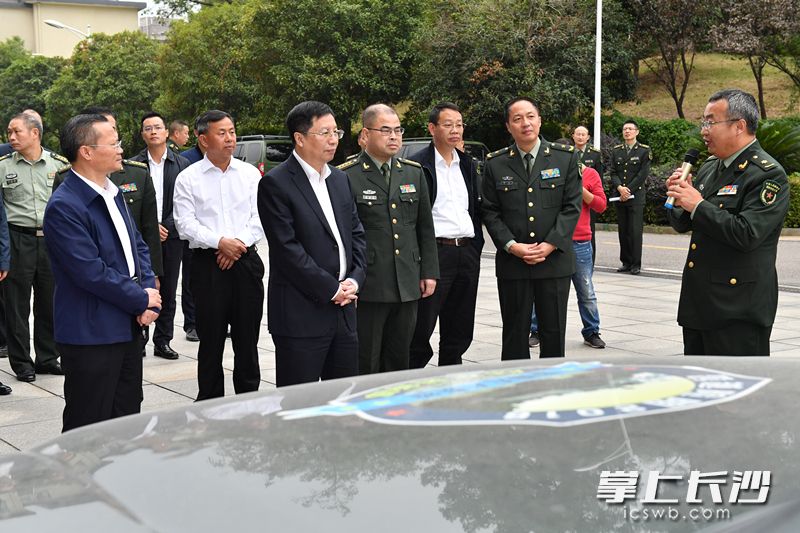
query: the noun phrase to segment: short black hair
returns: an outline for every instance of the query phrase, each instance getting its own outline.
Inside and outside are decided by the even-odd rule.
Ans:
[[[509,118],[510,108],[515,104],[521,101],[526,101],[533,105],[536,110],[537,114],[541,115],[541,112],[539,106],[532,98],[525,96],[517,96],[507,101],[504,108],[504,122],[507,123],[509,122]]]
[[[298,132],[304,134],[311,128],[313,121],[317,118],[329,115],[334,115],[333,111],[328,105],[318,101],[305,101],[298,104],[287,114],[286,121],[286,126],[293,143],[295,145],[294,133]]]
[[[166,127],[166,122],[163,116],[157,112],[151,111],[143,116],[141,119],[140,123],[140,127],[143,128],[144,121],[151,118],[157,117],[161,119],[163,125]]]
[[[209,110],[200,115],[195,122],[195,128],[198,135],[207,133],[209,128],[209,124],[220,121],[226,118],[235,123],[232,117],[229,113],[219,110]]]
[[[184,127],[188,128],[188,124],[185,120],[177,119],[172,121],[169,125],[169,134],[172,135],[176,133]]]
[[[77,155],[80,147],[97,143],[98,135],[94,128],[95,123],[109,122],[105,115],[94,113],[92,114],[79,114],[69,119],[62,129],[60,137],[61,151],[71,164],[77,160]]]
[[[437,104],[432,108],[429,114],[428,122],[434,124],[438,124],[439,117],[441,112],[446,109],[452,110],[461,114],[461,110],[456,103],[445,101]]]
[[[632,124],[638,130],[640,129],[637,121],[633,119],[628,119],[624,121],[622,125],[623,127],[628,124]]]
[[[107,116],[112,116],[116,121],[117,115],[111,108],[102,106],[94,106],[89,106],[82,110],[79,114],[86,115],[90,115],[95,114]]]

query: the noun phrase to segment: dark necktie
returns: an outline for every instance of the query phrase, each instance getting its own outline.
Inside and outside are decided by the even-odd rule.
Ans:
[[[388,164],[389,163],[384,163],[381,168],[381,171],[384,177],[384,178],[387,185],[388,187],[390,183],[390,168]]]
[[[533,158],[532,154],[528,153],[524,155],[525,162],[525,166],[526,172],[529,178],[531,174],[533,166]]]

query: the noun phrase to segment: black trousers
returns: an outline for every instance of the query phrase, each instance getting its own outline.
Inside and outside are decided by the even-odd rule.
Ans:
[[[503,324],[501,360],[530,359],[530,351],[528,340],[531,324],[530,311],[534,306],[538,320],[538,330],[540,342],[540,358],[555,357],[564,357],[567,306],[571,276],[556,278],[514,280],[498,279],[499,302]]]
[[[174,319],[176,311],[176,293],[184,246],[183,241],[176,239],[168,239],[161,243],[162,251],[164,275],[160,278],[160,292],[162,300],[161,312],[155,322],[155,328],[153,339],[155,345],[169,344],[173,338],[174,326]]]
[[[31,293],[33,289],[33,315],[34,331],[33,338],[36,366],[45,366],[54,364],[58,358],[53,333],[53,302],[54,282],[44,238],[17,231],[10,230],[11,266],[8,276],[3,283],[5,287],[5,306],[9,359],[12,370],[18,375],[27,371],[34,371],[34,364],[30,355],[30,339],[29,318],[31,310]]]
[[[195,305],[191,288],[191,279],[193,251],[189,246],[188,241],[180,241],[183,243],[182,264],[182,279],[181,284],[182,296],[181,301],[182,311],[184,318],[183,327],[185,333],[192,329],[196,329],[195,310]]]
[[[142,361],[141,352],[144,342],[140,328],[132,318],[133,339],[129,342],[101,345],[80,345],[58,344],[64,376],[64,389],[65,407],[63,413],[63,432],[93,423],[140,412],[143,397],[142,380]]]
[[[224,378],[222,362],[228,324],[231,328],[231,338],[234,354],[233,385],[237,394],[259,390],[260,370],[257,345],[263,309],[264,294],[263,277],[265,272],[263,263],[253,246],[229,269],[222,271],[216,263],[215,249],[194,249],[191,278],[193,295],[196,308],[196,324],[200,341],[198,349],[198,401],[224,396]]]
[[[683,327],[684,355],[691,355],[770,356],[770,338],[772,327],[765,327],[742,321],[738,321],[726,327],[712,330],[699,330]]]
[[[637,267],[641,268],[643,233],[643,223],[644,203],[640,202],[626,206],[622,206],[619,201],[616,206],[618,222],[618,234],[620,246],[620,260],[623,266]]]
[[[382,302],[367,302],[359,301],[357,305],[357,320],[359,359],[358,368],[361,375],[409,369],[409,350],[416,323],[418,302],[416,301],[390,303]]]
[[[410,368],[424,368],[434,355],[430,340],[438,318],[439,324],[439,366],[461,364],[463,356],[473,341],[476,302],[480,269],[480,252],[474,247],[470,245],[459,247],[439,243],[438,248],[440,275],[435,291],[430,297],[419,300],[416,327],[410,348]]]
[[[355,313],[351,303],[343,309],[331,303],[337,316],[337,329],[332,335],[317,337],[294,337],[271,335],[275,346],[276,368],[276,383],[278,387],[358,375],[358,340]]]

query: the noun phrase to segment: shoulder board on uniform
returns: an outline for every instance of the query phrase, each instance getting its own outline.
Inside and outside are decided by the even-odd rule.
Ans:
[[[639,146],[643,148],[650,149],[650,146],[642,143],[639,143]]]
[[[613,149],[623,148],[625,146],[622,144],[618,144],[614,146],[613,145]]]
[[[123,159],[123,163],[132,166],[136,167],[145,168],[145,169],[149,168],[147,164],[142,162],[127,159]]]
[[[488,160],[496,156],[500,155],[509,151],[511,147],[506,147],[499,150],[487,154],[486,159]]]
[[[56,171],[56,173],[60,175],[65,173],[71,169],[71,164],[68,164],[68,165]]]
[[[14,152],[11,152],[11,153],[4,155],[0,157],[0,161],[2,161],[12,156]]]
[[[51,151],[50,153],[50,157],[60,162],[68,165],[70,164],[69,160],[65,157],[57,153]]]
[[[358,163],[358,157],[356,157],[341,164],[336,166],[337,169],[341,170],[345,170],[349,168],[350,168]]]
[[[550,144],[551,147],[558,150],[568,152],[574,152],[574,146],[565,144],[557,143],[554,142]]]
[[[420,168],[422,168],[422,165],[418,162],[411,160],[403,158],[398,158],[398,162],[399,161],[405,164],[406,164]]]
[[[764,170],[769,170],[778,166],[777,162],[773,159],[767,153],[762,152],[760,153],[755,153],[750,157],[750,161],[757,166]]]
[[[592,152],[601,153],[601,150],[598,149],[593,146],[590,146],[588,150]]]

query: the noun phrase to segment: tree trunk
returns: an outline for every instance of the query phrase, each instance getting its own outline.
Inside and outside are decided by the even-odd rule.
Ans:
[[[761,118],[766,119],[767,115],[764,98],[763,81],[763,70],[767,60],[762,56],[748,56],[748,60],[757,85],[758,96]]]

